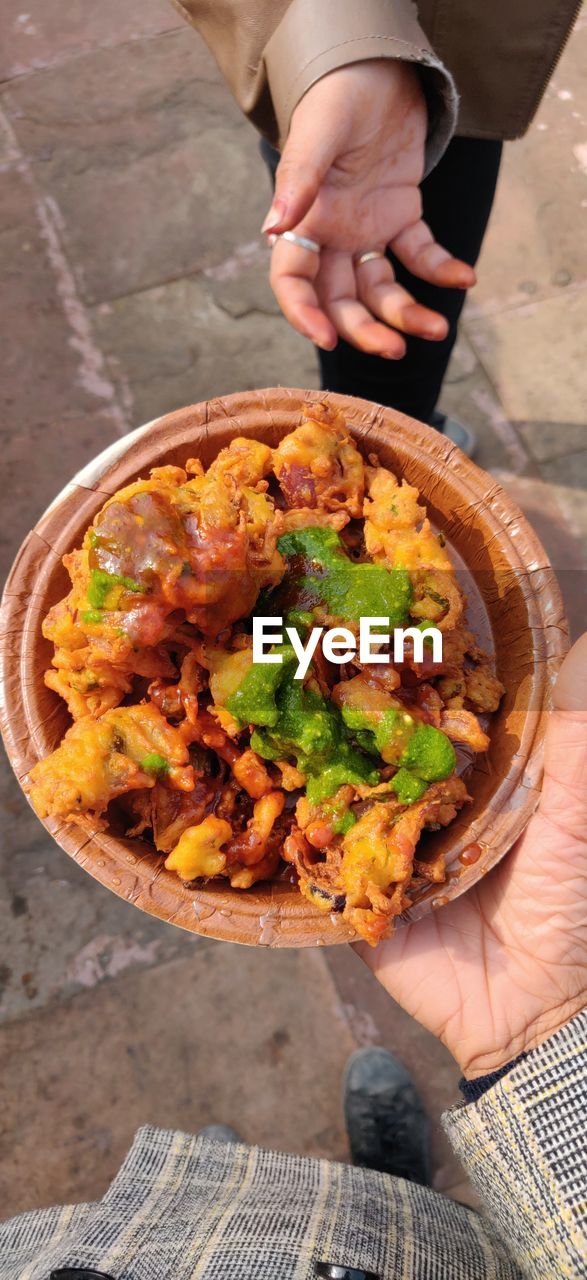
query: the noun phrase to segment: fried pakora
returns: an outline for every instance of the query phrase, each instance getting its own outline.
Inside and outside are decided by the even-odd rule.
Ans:
[[[325,911],[338,913],[373,946],[410,904],[417,885],[444,881],[443,857],[417,857],[421,832],[446,826],[468,799],[453,743],[484,753],[490,740],[477,715],[496,711],[504,689],[464,621],[466,603],[442,536],[434,532],[418,490],[380,465],[374,454],[365,463],[343,419],[325,403],[315,407],[274,450],[262,442],[237,437],[205,471],[198,459],[159,468],[113,495],[98,513],[81,546],[64,558],[72,590],[46,617],[42,632],[55,648],[45,684],[65,701],[73,722],[55,751],[31,770],[28,791],[39,817],[103,826],[115,816],[129,837],[143,837],[188,887],[222,877],[242,891],[277,874],[284,859],[295,868],[301,893]],[[251,630],[253,612],[282,617],[304,633],[325,622],[356,633],[361,616],[386,616],[391,627],[436,625],[444,634],[442,663],[408,645],[399,663],[381,642],[381,662],[346,657],[338,666],[317,648],[304,679],[296,679],[297,656],[289,643],[275,647],[273,664],[254,663]]]

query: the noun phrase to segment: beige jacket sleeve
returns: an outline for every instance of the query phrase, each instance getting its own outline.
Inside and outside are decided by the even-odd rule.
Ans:
[[[298,102],[313,83],[339,66],[375,58],[390,58],[410,61],[418,66],[428,107],[429,123],[426,157],[426,173],[438,162],[455,129],[458,99],[451,75],[435,55],[417,21],[415,8],[409,0],[190,0],[173,0],[176,7],[198,30],[210,48],[241,109],[273,144],[282,148],[288,133],[291,117]]]

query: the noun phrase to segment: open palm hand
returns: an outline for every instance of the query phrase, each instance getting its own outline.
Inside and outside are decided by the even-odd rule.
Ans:
[[[404,1008],[444,1042],[470,1079],[494,1070],[543,1041],[584,1006],[587,983],[587,729],[587,632],[566,658],[555,691],[555,708],[547,731],[544,784],[539,810],[510,854],[468,894],[423,921],[406,927],[374,951],[362,945],[358,949],[384,986]]]
[[[407,63],[384,59],[347,66],[325,76],[309,89],[294,112],[290,132],[276,176],[276,195],[263,229],[274,234],[290,230],[321,245],[320,255],[278,238],[273,249],[271,283],[282,310],[292,325],[323,348],[333,348],[339,335],[362,350],[398,359],[406,352],[402,332],[438,341],[446,336],[447,322],[440,314],[416,303],[409,293],[395,282],[391,263],[383,256],[360,265],[354,260],[365,251],[392,249],[399,260],[417,277],[443,287],[467,288],[476,281],[472,267],[455,259],[437,243],[421,217],[420,183],[423,177],[427,111],[417,72]]]

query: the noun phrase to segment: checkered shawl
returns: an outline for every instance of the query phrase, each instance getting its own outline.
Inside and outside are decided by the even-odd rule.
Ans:
[[[444,1118],[448,1133],[491,1212],[488,1219],[426,1188],[348,1165],[214,1142],[149,1127],[141,1129],[117,1177],[100,1203],[30,1212],[0,1225],[0,1275],[3,1280],[47,1280],[51,1269],[64,1265],[94,1267],[120,1280],[311,1280],[317,1259],[372,1270],[386,1280],[509,1280],[587,1276],[582,1227],[585,1215],[585,1165],[577,1119],[587,1062],[587,1018],[577,1019],[532,1054],[477,1102],[455,1108]]]

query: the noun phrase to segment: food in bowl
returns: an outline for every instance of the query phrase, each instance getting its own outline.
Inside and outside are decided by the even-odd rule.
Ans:
[[[110,497],[87,532],[82,547],[63,558],[73,584],[69,595],[51,609],[42,627],[55,652],[45,683],[65,700],[74,722],[58,748],[30,771],[30,798],[39,815],[96,827],[116,818],[128,836],[149,839],[169,870],[192,886],[224,876],[237,891],[278,875],[285,862],[294,866],[302,894],[326,911],[339,912],[360,936],[375,945],[426,882],[442,883],[446,875],[442,856],[417,852],[422,831],[447,825],[468,800],[453,742],[483,753],[490,740],[477,715],[496,711],[504,689],[465,622],[465,600],[442,536],[433,532],[417,490],[380,465],[375,454],[364,460],[338,412],[320,404],[274,449],[254,439],[234,438],[205,472],[199,460],[159,468]],[[279,617],[305,638],[315,628],[342,628],[356,637],[364,616],[385,616],[391,626],[437,627],[444,637],[441,663],[409,641],[399,662],[383,640],[367,662],[355,650],[342,662],[317,646],[303,679],[297,678],[298,657],[290,641],[275,643],[268,662],[253,661],[253,619]]]

